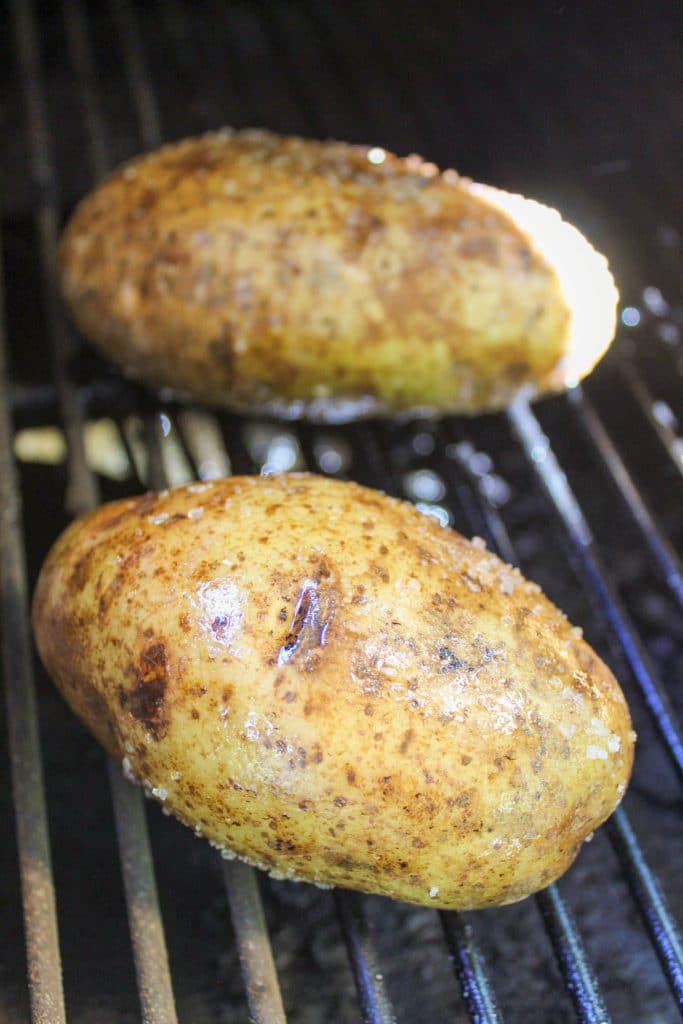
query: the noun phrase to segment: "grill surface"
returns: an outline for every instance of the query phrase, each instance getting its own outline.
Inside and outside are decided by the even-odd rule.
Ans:
[[[258,1021],[432,1021],[675,1021],[683,1004],[683,955],[671,913],[682,897],[681,840],[683,593],[681,500],[682,310],[675,305],[680,265],[679,200],[668,132],[681,118],[674,5],[659,4],[659,18],[620,9],[619,17],[554,11],[526,21],[511,13],[491,36],[491,12],[449,11],[434,3],[392,5],[246,4],[85,5],[75,0],[44,9],[15,0],[2,37],[2,113],[8,158],[0,171],[0,456],[3,655],[7,718],[0,735],[0,813],[11,822],[10,766],[17,822],[0,841],[0,1022],[29,1019],[29,978],[33,1017],[39,1022],[122,1022],[131,1020],[221,1022],[251,1014]],[[617,672],[629,699],[640,738],[633,783],[624,804],[559,885],[517,906],[473,915],[438,914],[347,893],[330,894],[261,879],[243,865],[226,864],[125,782],[65,708],[33,663],[26,614],[29,585],[51,541],[71,516],[103,500],[195,476],[263,469],[311,467],[407,496],[522,566],[568,613]],[[431,159],[556,204],[610,255],[622,290],[624,327],[613,351],[583,388],[538,406],[476,421],[320,428],[244,420],[163,403],[123,380],[71,334],[54,287],[55,245],[62,218],[93,182],[130,153],[226,122],[423,150]],[[65,462],[13,462],[13,432],[57,424],[69,442]],[[85,424],[108,419],[118,445],[119,472],[95,472]],[[634,102],[650,115],[631,124]]]

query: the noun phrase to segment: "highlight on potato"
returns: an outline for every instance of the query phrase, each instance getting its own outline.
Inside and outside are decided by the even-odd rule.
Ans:
[[[570,318],[565,355],[557,365],[555,380],[550,386],[558,391],[575,385],[592,370],[606,352],[615,335],[619,295],[605,257],[594,249],[577,228],[563,219],[557,210],[525,197],[488,186],[473,183],[470,187],[473,192],[511,216],[517,225],[528,234],[534,247],[556,271],[562,295],[570,312]]]
[[[605,258],[557,212],[532,200],[473,182],[416,157],[399,158],[382,149],[280,136],[267,131],[223,131],[169,145],[126,164],[80,203],[65,231],[61,246],[61,279],[64,298],[81,331],[130,374],[184,396],[245,411],[340,421],[371,415],[394,416],[479,413],[504,408],[522,392],[534,397],[564,389],[588,374],[607,349],[615,332],[617,292]]]
[[[450,910],[513,903],[548,884],[568,869],[583,842],[620,802],[630,778],[635,738],[623,694],[607,667],[539,588],[491,553],[403,502],[354,484],[306,474],[228,478],[110,503],[73,523],[56,542],[42,569],[34,597],[33,624],[41,660],[75,713],[149,795],[229,857],[237,856],[279,877],[350,888]]]

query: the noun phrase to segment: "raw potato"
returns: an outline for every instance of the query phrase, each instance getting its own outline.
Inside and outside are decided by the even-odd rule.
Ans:
[[[415,157],[400,159],[379,149],[282,137],[264,131],[225,131],[171,145],[125,165],[80,204],[64,235],[61,249],[62,291],[78,325],[108,356],[147,381],[216,405],[341,421],[362,415],[428,412],[477,412],[506,406],[522,390],[539,394],[564,388],[589,372],[613,339],[617,294],[604,258],[553,210],[521,197],[476,184]]]
[[[581,843],[616,807],[630,778],[634,738],[625,699],[610,672],[539,588],[491,554],[406,504],[359,486],[306,474],[228,479],[107,504],[70,527],[56,543],[43,568],[34,600],[34,627],[42,660],[71,706],[115,758],[176,816],[231,856],[232,852],[278,876],[348,887],[444,908],[472,908],[518,900],[557,878],[571,864]]]

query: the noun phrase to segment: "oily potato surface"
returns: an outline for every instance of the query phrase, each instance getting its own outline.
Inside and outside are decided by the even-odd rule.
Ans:
[[[108,356],[147,381],[214,404],[341,420],[361,415],[426,411],[471,413],[505,406],[523,389],[533,394],[556,390],[586,374],[608,346],[614,331],[616,292],[605,262],[576,231],[545,206],[470,182],[416,157],[401,159],[376,148],[310,141],[261,131],[223,131],[173,144],[128,163],[80,203],[65,232],[61,246],[61,290],[77,324]]]
[[[624,697],[609,670],[540,590],[496,557],[404,503],[356,485],[303,474],[228,479],[107,504],[71,526],[56,543],[42,570],[34,600],[33,621],[41,659],[72,708],[116,759],[176,816],[217,845],[277,875],[352,888],[446,908],[473,908],[518,900],[555,879],[570,865],[583,839],[615,809],[630,778],[634,737]]]

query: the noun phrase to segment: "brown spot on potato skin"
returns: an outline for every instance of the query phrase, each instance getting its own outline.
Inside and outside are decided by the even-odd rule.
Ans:
[[[411,728],[406,731],[403,737],[399,751],[401,755],[405,755],[407,752],[415,736],[415,731]]]
[[[165,646],[160,642],[149,647],[141,653],[139,665],[134,686],[128,695],[127,708],[134,718],[142,723],[155,740],[161,740],[166,733],[168,726],[164,701],[168,680]]]

